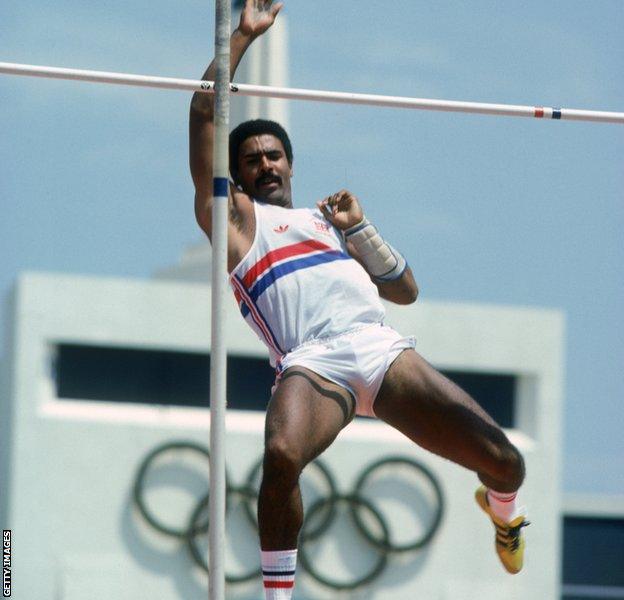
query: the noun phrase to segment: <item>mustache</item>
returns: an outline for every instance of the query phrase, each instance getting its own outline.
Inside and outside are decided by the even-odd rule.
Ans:
[[[258,177],[255,181],[256,187],[263,184],[270,183],[274,183],[282,184],[282,179],[278,175],[272,174],[265,174]]]

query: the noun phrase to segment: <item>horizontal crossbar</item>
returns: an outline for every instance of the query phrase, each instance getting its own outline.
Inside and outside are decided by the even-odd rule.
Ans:
[[[455,101],[315,90],[275,87],[232,83],[231,92],[237,95],[265,97],[323,102],[423,110],[470,113],[503,116],[542,118],[560,120],[583,121],[624,124],[624,112],[615,112],[534,106]],[[0,73],[14,75],[84,81],[99,83],[182,90],[213,93],[215,83],[208,81],[107,72],[0,62]]]

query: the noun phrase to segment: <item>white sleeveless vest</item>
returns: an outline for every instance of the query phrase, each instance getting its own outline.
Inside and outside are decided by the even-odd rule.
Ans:
[[[323,215],[318,209],[288,209],[254,201],[256,225],[254,240],[250,249],[230,275],[230,282],[243,317],[269,349],[271,363],[274,367],[283,355],[302,344],[316,339],[334,336],[370,324],[383,322],[385,312],[376,287],[363,267],[348,254],[342,235]]]

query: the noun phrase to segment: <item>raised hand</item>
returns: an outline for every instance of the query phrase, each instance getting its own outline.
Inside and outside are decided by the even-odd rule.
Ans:
[[[332,195],[317,203],[318,207],[329,221],[339,229],[345,230],[361,222],[364,217],[362,209],[356,196],[344,189]]]
[[[273,0],[246,0],[241,15],[238,29],[243,34],[255,38],[267,31],[273,24],[277,15],[283,7],[283,2],[273,3]]]

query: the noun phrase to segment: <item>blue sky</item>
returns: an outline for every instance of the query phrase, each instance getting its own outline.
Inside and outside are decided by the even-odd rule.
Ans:
[[[295,151],[294,201],[302,207],[346,185],[361,198],[369,216],[410,262],[421,288],[421,299],[560,308],[567,314],[565,449],[565,490],[624,494],[623,382],[624,350],[624,278],[622,234],[624,227],[624,130],[622,126],[474,116],[299,103],[291,111],[291,134]],[[0,291],[4,296],[20,270],[37,270],[143,277],[177,261],[184,247],[200,239],[192,213],[192,188],[187,166],[187,130],[188,94],[0,76],[0,197],[2,205]],[[285,4],[290,28],[291,86],[464,100],[624,111],[624,3],[620,0],[527,2],[421,2],[365,3],[293,0]],[[213,2],[60,0],[52,5],[24,0],[0,5],[0,61],[198,78],[213,53]]]

